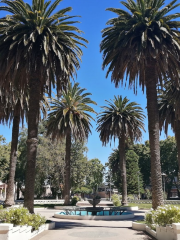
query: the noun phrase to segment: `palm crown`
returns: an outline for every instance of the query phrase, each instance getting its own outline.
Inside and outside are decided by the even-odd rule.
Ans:
[[[175,132],[176,126],[175,121],[179,119],[180,119],[180,107],[179,109],[180,103],[180,90],[174,86],[172,84],[170,81],[167,81],[164,86],[164,89],[161,90],[159,96],[158,100],[159,112],[160,127],[162,130],[163,126],[166,134],[167,134],[168,130],[168,126],[170,123],[172,128]]]
[[[91,130],[91,125],[90,121],[94,118],[88,113],[95,113],[94,109],[88,104],[97,104],[89,98],[90,93],[84,93],[85,89],[79,87],[79,83],[76,83],[73,85],[69,83],[66,91],[62,91],[62,95],[60,99],[54,99],[51,101],[52,105],[51,108],[52,112],[49,115],[47,120],[48,124],[48,134],[52,133],[52,138],[62,138],[66,136],[70,127],[71,133],[75,140],[78,139],[81,141],[87,138]]]
[[[148,79],[145,79],[145,67],[153,62],[156,66],[157,81],[162,81],[162,76],[165,76],[168,71],[171,78],[177,80],[178,76],[177,68],[179,67],[179,57],[180,53],[179,36],[178,28],[180,27],[180,22],[172,20],[180,17],[180,13],[166,15],[172,10],[179,6],[180,4],[176,4],[177,0],[173,0],[166,6],[160,9],[164,4],[165,0],[137,0],[137,2],[131,0],[127,0],[127,2],[121,1],[121,4],[125,6],[129,11],[125,11],[121,9],[113,8],[106,9],[117,14],[118,16],[109,20],[106,25],[110,25],[102,31],[103,39],[101,43],[101,50],[103,53],[103,69],[108,66],[107,77],[110,72],[112,72],[111,78],[117,87],[119,83],[124,77],[129,78],[130,85],[138,86],[133,81],[139,79],[139,84],[144,88]]]
[[[105,101],[108,103],[108,106],[104,106],[102,111],[98,117],[98,121],[97,122],[98,124],[97,131],[100,132],[100,138],[104,145],[106,145],[114,136],[114,140],[117,136],[118,139],[123,134],[125,138],[129,138],[132,140],[137,140],[141,137],[142,133],[141,134],[141,129],[144,130],[144,126],[143,121],[144,117],[142,108],[135,102],[129,102],[129,100],[125,97],[123,100],[122,96],[117,96],[119,97],[114,96],[114,100],[109,101]]]
[[[57,6],[62,0],[57,0],[51,4],[51,1],[37,0],[33,0],[32,6],[22,0],[8,1],[10,0],[2,0],[1,3],[5,3],[7,6],[1,6],[0,9],[7,11],[12,14],[0,19],[0,63],[1,71],[0,75],[1,81],[1,88],[7,89],[12,86],[6,83],[16,83],[22,90],[26,88],[29,79],[34,72],[38,70],[39,74],[37,78],[41,80],[42,86],[46,85],[49,90],[49,94],[51,91],[51,82],[55,87],[55,79],[57,82],[57,90],[59,91],[66,84],[69,77],[74,75],[79,67],[79,59],[81,58],[82,52],[80,46],[84,46],[83,41],[88,42],[80,36],[79,37],[80,30],[73,24],[78,22],[69,20],[74,16],[68,16],[67,12],[71,11],[71,6],[60,10],[53,14],[53,12]],[[43,86],[40,91],[43,92]]]

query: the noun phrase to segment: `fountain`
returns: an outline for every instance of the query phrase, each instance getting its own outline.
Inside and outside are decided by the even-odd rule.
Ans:
[[[95,208],[89,207],[68,207],[70,208],[65,208],[54,214],[55,219],[56,218],[67,219],[86,220],[122,220],[127,219],[134,218],[134,214],[131,212],[127,212],[124,208],[118,207],[120,208],[114,207],[99,207]]]
[[[99,207],[95,206],[102,200],[96,195],[94,195],[93,199],[89,199],[88,202],[94,207],[76,207],[78,206],[72,207],[62,207],[60,212],[56,212],[54,215],[55,218],[67,219],[86,220],[122,220],[132,218],[134,217],[134,214],[131,212],[127,212],[125,208],[119,207]],[[61,209],[60,208],[56,207],[54,208],[58,209]]]
[[[93,208],[96,208],[96,205],[100,203],[101,199],[98,195],[94,194],[93,195],[93,199],[88,199],[88,201],[92,206],[93,204]]]

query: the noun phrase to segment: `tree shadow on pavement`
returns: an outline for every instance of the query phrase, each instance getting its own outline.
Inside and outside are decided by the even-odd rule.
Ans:
[[[143,231],[136,231],[135,235],[137,235],[141,236],[141,239],[146,240],[156,240],[156,239],[147,233]],[[143,237],[143,238],[142,239],[142,237]]]

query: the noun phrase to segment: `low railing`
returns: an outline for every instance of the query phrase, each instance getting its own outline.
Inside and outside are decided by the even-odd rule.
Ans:
[[[145,199],[143,200],[128,200],[129,204],[130,203],[144,204],[142,203],[146,204],[148,203],[151,204],[152,202],[152,200]],[[171,204],[175,205],[176,204],[180,204],[180,200],[164,200],[164,204]]]
[[[63,204],[64,203],[64,199],[58,199],[60,200],[52,199],[41,199],[37,200],[34,200],[34,204],[40,204],[38,205],[43,204]],[[24,200],[16,200],[15,203],[19,205],[19,204],[23,204],[24,202]],[[4,202],[5,201],[1,201],[0,199],[0,204],[3,204]]]

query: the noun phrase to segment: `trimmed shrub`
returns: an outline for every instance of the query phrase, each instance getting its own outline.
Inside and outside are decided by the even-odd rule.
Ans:
[[[133,194],[129,194],[128,196],[127,194],[127,199],[130,200],[134,200],[134,198]]]
[[[169,224],[176,223],[180,222],[180,208],[176,206],[172,205],[166,205],[164,206],[160,206],[156,209],[158,210],[152,210],[149,212],[145,214],[145,218],[146,224],[150,227],[151,227],[155,224],[156,225],[162,226],[164,227]]]
[[[78,196],[74,196],[71,201],[71,203],[74,207],[76,204],[80,199]]]
[[[15,226],[20,225],[20,226],[24,225],[28,225],[33,227],[36,231],[42,224],[44,224],[46,221],[45,217],[43,217],[38,214],[30,214],[28,210],[25,208],[22,207],[18,208],[10,208],[3,210],[5,211],[0,212],[0,221],[3,223],[11,223]]]
[[[28,225],[32,226],[33,228],[33,229],[37,230],[41,225],[45,224],[46,220],[45,217],[40,216],[42,215],[36,214],[29,214],[31,215],[29,219]]]
[[[121,202],[119,196],[117,194],[113,194],[111,198],[114,206],[121,206]]]

